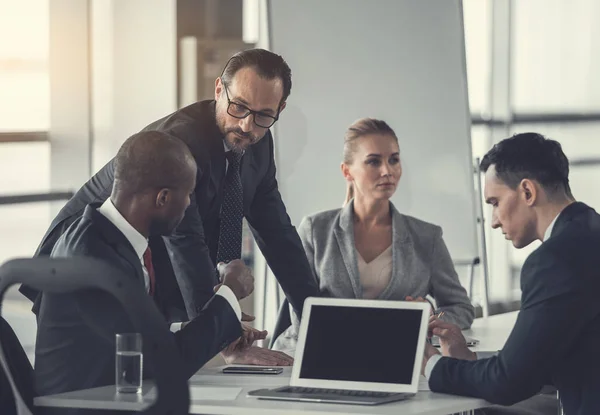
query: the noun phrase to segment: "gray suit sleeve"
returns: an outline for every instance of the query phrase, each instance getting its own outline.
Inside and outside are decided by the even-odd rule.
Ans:
[[[442,237],[442,231],[440,227],[437,234],[434,238],[433,249],[431,259],[431,281],[430,292],[436,301],[438,308],[438,312],[444,311],[443,320],[456,324],[462,329],[468,329],[472,324],[474,317],[474,310],[466,291],[460,283],[449,252]]]

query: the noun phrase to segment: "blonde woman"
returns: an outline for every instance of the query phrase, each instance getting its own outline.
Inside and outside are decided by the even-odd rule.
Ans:
[[[465,290],[460,284],[450,256],[442,237],[442,231],[440,227],[400,213],[390,201],[402,175],[402,169],[398,139],[391,127],[383,121],[364,117],[351,125],[346,132],[341,169],[349,187],[344,207],[314,214],[304,218],[298,229],[310,265],[319,285],[321,295],[328,297],[423,301],[428,295],[436,301],[438,313],[444,311],[442,319],[456,324],[464,329],[470,327],[474,317],[474,310]],[[290,351],[295,349],[298,330],[298,318],[292,314],[292,325],[275,342],[274,349]]]

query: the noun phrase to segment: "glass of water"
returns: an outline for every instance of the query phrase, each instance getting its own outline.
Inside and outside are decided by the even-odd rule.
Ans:
[[[115,364],[116,376],[116,389],[118,393],[141,393],[142,389],[142,375],[143,365],[142,342],[142,336],[138,333],[125,333],[121,334],[116,334],[116,360]]]

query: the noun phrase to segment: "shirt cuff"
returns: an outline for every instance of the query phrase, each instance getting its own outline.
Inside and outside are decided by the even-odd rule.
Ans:
[[[170,326],[170,331],[174,333],[180,331],[182,326],[182,323],[180,322],[175,322],[177,323],[172,323]]]
[[[431,356],[427,362],[425,368],[424,374],[428,381],[434,368],[437,363],[442,357],[442,356],[438,354],[434,354],[436,355]]]
[[[241,320],[241,308],[237,299],[235,295],[231,289],[225,285],[221,285],[221,287],[217,290],[216,295],[222,296],[230,304],[234,311],[238,320]]]
[[[499,352],[481,351],[477,351],[479,352],[475,352],[477,359],[483,359],[490,358],[497,355],[498,353]]]

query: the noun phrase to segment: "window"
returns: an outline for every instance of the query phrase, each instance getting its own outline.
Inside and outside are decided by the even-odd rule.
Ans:
[[[33,131],[44,131],[49,129],[49,73],[48,64],[49,0],[0,0],[0,39],[4,39],[0,43],[0,92],[0,132]]]
[[[497,2],[473,0],[463,0],[469,92],[473,120],[478,122],[472,128],[473,157],[480,157],[496,142],[514,133],[534,131],[559,141],[571,163],[570,181],[574,196],[596,208],[600,208],[600,199],[594,190],[600,177],[600,82],[595,75],[600,69],[600,30],[595,21],[600,12],[600,3],[594,0],[538,0]],[[490,297],[493,302],[507,302],[520,297],[519,284],[520,269],[528,255],[539,246],[539,241],[523,249],[517,250],[499,234],[489,228],[490,210],[486,207],[486,235],[490,273]],[[496,71],[492,71],[492,62],[510,62],[510,66],[494,65]],[[487,113],[490,101],[495,103],[494,113]],[[584,114],[584,119],[578,119],[572,114]],[[507,98],[501,95],[510,90]]]
[[[50,173],[50,144],[46,142],[36,142],[32,143],[0,143],[0,196],[34,193],[44,193],[49,191]],[[0,264],[13,257],[31,256],[42,238],[51,220],[51,212],[50,203],[31,203],[28,204],[0,205]]]
[[[513,60],[512,92],[514,97],[513,106],[516,112],[535,112],[533,113],[600,111],[600,80],[597,75],[600,71],[600,54],[597,49],[600,42],[600,29],[597,24],[597,18],[600,14],[600,2],[593,0],[530,0],[513,2]]]
[[[489,0],[464,0],[463,5],[464,27],[465,35],[466,57],[469,97],[469,104],[471,109],[471,113],[481,115],[489,112],[489,88],[491,64],[490,46],[491,42],[491,5]]]
[[[0,196],[48,192],[50,173],[50,142],[3,142],[5,137],[14,140],[14,136],[1,133],[46,132],[50,124],[49,36],[49,0],[0,0],[0,85]],[[32,256],[50,222],[51,209],[49,203],[0,205],[0,265],[10,258]],[[32,338],[20,336],[27,351],[31,351]],[[9,291],[8,298],[22,300],[22,296],[15,294],[16,286]],[[19,139],[28,139],[31,135],[19,135]],[[9,308],[7,312],[16,311]]]

